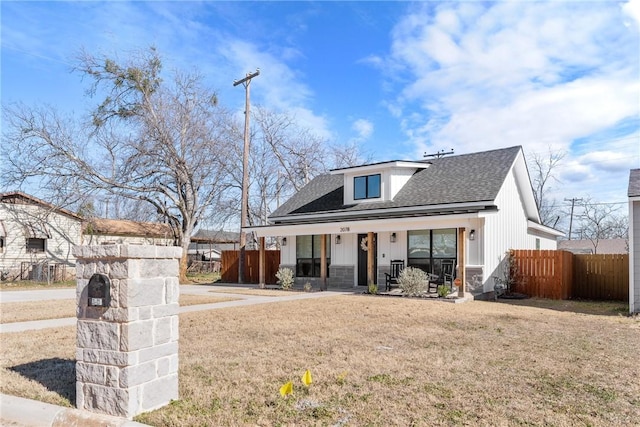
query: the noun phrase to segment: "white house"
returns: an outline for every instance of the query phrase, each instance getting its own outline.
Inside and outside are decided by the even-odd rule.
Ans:
[[[630,173],[628,192],[629,202],[629,297],[629,307],[630,313],[640,312],[640,169],[632,169]]]
[[[81,244],[92,245],[121,243],[147,245],[174,245],[174,238],[170,227],[165,224],[95,218],[90,220],[85,220],[77,214],[21,192],[0,193],[0,280],[30,279],[37,280],[63,280],[75,277],[75,258],[72,253],[73,246]]]
[[[0,194],[0,279],[29,278],[41,280],[69,278],[75,276],[75,259],[72,254],[72,247],[80,242],[82,230],[82,218],[70,211],[56,207],[35,197],[20,192]]]
[[[281,266],[294,269],[297,282],[311,282],[349,288],[370,283],[384,284],[385,274],[390,272],[390,260],[401,260],[405,266],[414,266],[439,276],[452,265],[468,291],[477,294],[493,290],[493,277],[497,275],[506,251],[510,249],[557,249],[556,239],[563,234],[541,224],[522,148],[518,146],[483,152],[438,158],[427,161],[391,161],[334,170],[315,178],[268,217],[271,225],[246,228],[260,236],[281,236]]]

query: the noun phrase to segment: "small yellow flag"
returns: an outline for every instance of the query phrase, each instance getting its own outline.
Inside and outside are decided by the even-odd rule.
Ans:
[[[311,370],[306,370],[306,371],[302,377],[302,381],[304,385],[308,387],[312,382],[312,377],[310,371]]]
[[[285,397],[288,395],[293,393],[293,385],[292,381],[290,381],[281,386],[280,391],[281,396]]]

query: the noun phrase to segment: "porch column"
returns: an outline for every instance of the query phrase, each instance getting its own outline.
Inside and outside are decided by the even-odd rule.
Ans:
[[[260,237],[259,240],[259,288],[265,288],[265,275],[266,264],[265,241],[265,237]]]
[[[466,248],[466,231],[464,227],[460,227],[458,230],[458,278],[462,281],[458,289],[458,297],[464,297],[465,292],[466,276],[466,262],[465,258]]]
[[[322,233],[321,238],[321,258],[320,271],[321,287],[321,291],[326,290],[327,280],[327,263],[326,256],[327,252],[326,243],[326,235]]]
[[[374,237],[374,232],[368,232],[367,235],[367,282],[368,286],[375,283],[374,272],[374,247],[373,243]]]

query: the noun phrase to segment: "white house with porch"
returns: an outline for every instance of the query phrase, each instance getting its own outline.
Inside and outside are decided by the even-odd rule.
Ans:
[[[418,267],[437,277],[452,265],[456,276],[461,280],[462,290],[478,294],[493,290],[493,277],[498,275],[502,260],[509,249],[557,249],[556,239],[563,233],[541,224],[522,148],[518,146],[483,152],[437,158],[426,161],[390,161],[333,170],[314,179],[269,216],[270,225],[246,228],[262,238],[266,236],[281,236],[281,267],[289,267],[295,272],[296,282],[350,288],[373,283],[383,284],[392,260],[402,261],[404,266]]]

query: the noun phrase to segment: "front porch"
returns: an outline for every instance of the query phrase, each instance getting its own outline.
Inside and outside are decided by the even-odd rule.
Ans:
[[[377,284],[379,291],[385,291],[386,274],[390,273],[392,260],[402,260],[404,267],[416,267],[432,275],[435,285],[444,283],[446,274],[450,275],[449,282],[459,278],[458,294],[463,295],[467,290],[467,273],[469,268],[474,272],[474,280],[477,280],[477,266],[467,266],[469,232],[466,226],[426,229],[406,230],[395,229],[360,232],[365,223],[354,224],[338,227],[339,233],[299,234],[291,234],[291,227],[275,227],[253,228],[252,231],[262,232],[261,243],[268,229],[288,232],[281,240],[281,268],[290,268],[294,273],[296,285],[301,286],[308,283],[317,289],[325,290],[329,287],[341,289],[352,289],[360,287],[365,291],[370,284]],[[320,224],[313,227],[305,227],[304,232],[310,232],[309,228],[316,228],[327,224]]]

